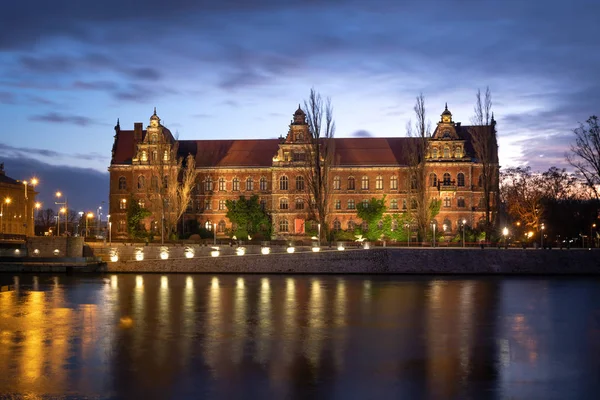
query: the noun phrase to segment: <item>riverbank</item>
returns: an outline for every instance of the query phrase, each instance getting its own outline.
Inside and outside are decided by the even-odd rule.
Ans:
[[[151,273],[226,273],[247,274],[251,273],[264,274],[507,274],[559,274],[572,275],[585,274],[596,275],[600,274],[600,251],[578,250],[462,249],[376,248],[367,250],[361,249],[339,251],[335,250],[296,252],[292,254],[283,253],[231,255],[205,256],[186,258],[183,253],[179,255],[171,253],[168,259],[121,260],[114,262],[107,262],[103,268],[104,272]]]

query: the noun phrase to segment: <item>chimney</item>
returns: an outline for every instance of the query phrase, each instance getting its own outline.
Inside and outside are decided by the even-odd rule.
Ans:
[[[143,123],[139,122],[135,122],[137,123],[134,123],[134,140],[137,142],[141,142],[142,140]]]

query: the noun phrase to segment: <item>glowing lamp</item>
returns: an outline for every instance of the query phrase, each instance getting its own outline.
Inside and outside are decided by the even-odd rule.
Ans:
[[[262,255],[266,255],[270,254],[270,248],[268,247],[262,247],[261,249],[261,253]]]
[[[312,251],[314,252],[318,252],[320,251],[320,247],[316,246],[314,246],[313,248],[312,246]]]
[[[236,252],[237,256],[241,256],[245,255],[246,250],[245,247],[238,247],[236,250]]]
[[[295,252],[295,248],[293,246],[289,246],[286,251],[288,252],[286,253],[290,253],[290,254]]]
[[[195,252],[193,248],[189,247],[188,246],[185,250],[184,254],[186,258],[193,258],[195,254]]]
[[[341,243],[339,246],[338,244],[337,250],[342,251],[346,250],[345,249],[345,248]]]
[[[144,257],[144,254],[142,250],[137,250],[135,256],[136,261],[143,261]]]

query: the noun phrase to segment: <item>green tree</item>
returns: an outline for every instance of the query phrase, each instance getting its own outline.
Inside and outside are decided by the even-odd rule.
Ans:
[[[368,224],[368,230],[361,230],[362,235],[369,240],[377,240],[381,238],[385,231],[383,224],[383,215],[387,208],[385,204],[385,195],[380,199],[376,199],[374,196],[368,203],[358,203],[357,208],[357,216]],[[381,220],[382,224],[379,224]]]
[[[238,200],[226,200],[227,212],[226,217],[234,224],[234,228],[231,233],[239,239],[246,240],[249,235],[261,234],[266,237],[270,236],[271,230],[271,221],[269,215],[260,207],[259,198],[256,194],[247,199],[241,195]]]
[[[132,195],[129,200],[129,205],[126,216],[127,220],[127,228],[129,236],[135,239],[143,238],[145,234],[145,229],[141,225],[142,219],[149,217],[152,213],[148,209],[141,207],[136,199]]]

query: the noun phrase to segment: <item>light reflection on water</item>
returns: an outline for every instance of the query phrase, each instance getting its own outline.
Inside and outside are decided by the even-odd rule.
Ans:
[[[202,275],[18,276],[0,275],[0,283],[16,285],[13,291],[0,293],[0,394],[10,395],[139,398],[298,398],[315,397],[338,398],[595,398],[600,386],[596,379],[600,374],[600,281],[596,279],[447,279],[347,276],[206,276]]]

